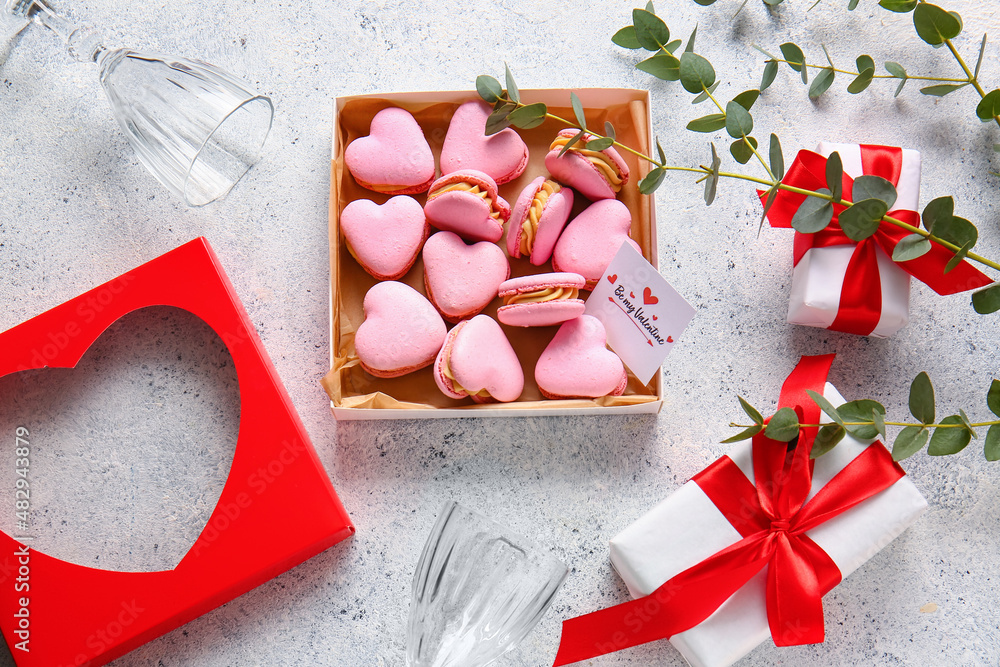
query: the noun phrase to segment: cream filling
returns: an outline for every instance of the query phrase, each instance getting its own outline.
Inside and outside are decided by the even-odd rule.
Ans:
[[[579,142],[568,150],[575,152],[589,160],[597,169],[601,171],[615,192],[620,191],[622,184],[622,179],[619,170],[603,151],[595,151],[584,148],[578,148],[581,142]],[[557,136],[551,145],[549,150],[561,150],[572,138],[572,136]]]
[[[520,242],[520,253],[528,256],[531,252],[543,210],[550,196],[562,189],[560,185],[550,180],[546,180],[535,195],[526,217],[521,226],[522,232]]]
[[[504,297],[504,306],[520,303],[544,302],[558,300],[578,299],[579,293],[579,289],[574,287],[552,287],[530,292],[512,294]]]
[[[478,392],[470,392],[461,386],[450,369],[449,360],[449,355],[445,354],[442,359],[441,370],[444,375],[451,381],[453,389],[456,393],[465,393],[469,395],[474,395],[483,398],[492,397],[486,389],[483,389]]]
[[[500,211],[495,208],[493,199],[489,197],[489,192],[481,189],[476,185],[465,182],[458,182],[443,186],[440,188],[429,193],[428,200],[450,191],[464,191],[474,195],[480,196],[489,206],[491,210],[490,216],[499,222],[501,216]]]

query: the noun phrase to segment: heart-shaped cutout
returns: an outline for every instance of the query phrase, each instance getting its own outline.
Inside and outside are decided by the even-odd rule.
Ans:
[[[611,262],[622,243],[627,242],[641,253],[641,247],[629,237],[632,222],[631,213],[626,205],[614,198],[595,202],[585,209],[566,226],[556,245],[552,260],[554,270],[560,272],[571,272],[581,274],[587,281],[587,289],[593,289]]]
[[[643,293],[643,299],[644,305],[653,305],[657,304],[659,300],[656,296],[652,295],[651,289],[649,287],[645,287]]]
[[[501,401],[508,402],[516,400],[523,390],[523,370],[516,354],[499,324],[489,316],[478,315],[473,318],[459,323],[449,334],[435,364],[435,379],[444,393],[455,398],[470,396],[478,403]]]
[[[613,285],[616,283],[618,276],[617,274],[611,274],[607,276],[608,281]]]
[[[354,200],[346,206],[340,216],[340,226],[351,253],[366,271],[378,280],[394,280],[403,276],[413,264],[429,234],[430,226],[425,217],[422,206],[412,197],[401,195],[391,198],[382,205],[367,199]]]
[[[423,248],[424,273],[425,285],[428,297],[444,318],[452,323],[472,317],[477,314],[497,296],[498,286],[509,278],[510,267],[506,256],[501,248],[494,243],[484,242],[467,245],[458,235],[451,232],[438,232],[429,238]]]
[[[363,303],[365,319],[355,333],[355,349],[362,366],[368,373],[377,377],[397,377],[428,366],[433,362],[443,343],[447,331],[443,320],[429,300],[410,286],[400,282],[388,281],[378,283],[368,290]]]
[[[0,433],[13,434],[19,426],[28,430],[27,480],[30,496],[27,531],[15,523],[13,513],[5,513],[0,524],[9,535],[34,535],[31,547],[66,562],[120,572],[152,572],[172,569],[185,557],[205,527],[222,492],[234,456],[240,417],[239,388],[232,357],[214,330],[197,317],[178,308],[157,306],[134,311],[116,322],[88,349],[76,367],[30,370],[0,378]],[[39,354],[50,359],[48,347],[68,344],[70,335],[60,330],[39,343]],[[0,485],[13,490],[16,474],[14,466],[0,467]]]
[[[516,131],[509,127],[488,137],[485,132],[486,121],[492,110],[490,106],[478,101],[471,101],[460,105],[453,115],[442,147],[440,159],[441,173],[445,174],[464,169],[473,169],[487,173],[500,185],[515,179],[523,173],[528,163],[528,148]]]
[[[389,194],[413,194],[426,191],[434,180],[435,166],[433,154],[420,126],[409,112],[397,107],[389,107],[378,112],[371,120],[369,136],[357,138],[347,146],[344,156],[347,167],[358,183],[368,189]]]
[[[606,347],[606,331],[600,320],[587,314],[561,325],[552,340],[542,353],[535,367],[535,380],[541,392],[548,398],[595,398],[608,395],[622,395],[627,384],[627,378],[622,361],[617,355]]]

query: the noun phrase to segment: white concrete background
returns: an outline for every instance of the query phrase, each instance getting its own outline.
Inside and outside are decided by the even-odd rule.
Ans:
[[[724,181],[716,205],[707,209],[692,178],[671,175],[657,196],[661,265],[666,278],[699,309],[690,329],[664,366],[666,404],[658,417],[334,423],[318,380],[329,367],[327,219],[332,98],[343,94],[471,88],[478,73],[501,74],[504,60],[527,87],[625,86],[651,89],[654,125],[673,163],[688,166],[706,161],[708,138],[684,131],[686,122],[711,110],[693,106],[678,84],[663,83],[633,69],[638,56],[610,44],[611,34],[630,21],[631,2],[375,2],[189,1],[146,3],[89,0],[71,4],[73,14],[101,28],[109,43],[201,58],[246,77],[273,99],[277,110],[266,158],[225,200],[201,209],[188,209],[149,177],[121,136],[90,67],[72,62],[52,37],[32,26],[0,69],[0,329],[6,329],[201,234],[209,238],[227,269],[359,531],[355,538],[115,662],[119,666],[401,665],[411,572],[442,501],[455,498],[550,546],[573,570],[555,604],[529,639],[498,664],[551,665],[561,619],[626,600],[626,592],[607,560],[607,540],[720,454],[741,394],[761,407],[773,406],[783,379],[801,353],[838,352],[831,379],[847,398],[878,397],[894,418],[905,418],[908,383],[922,369],[936,381],[942,414],[964,406],[973,418],[986,419],[985,392],[997,370],[997,318],[975,316],[965,295],[943,298],[915,285],[910,325],[890,340],[873,340],[786,325],[791,233],[766,229],[756,237],[759,206],[750,187]],[[744,665],[998,664],[1000,640],[996,611],[1000,502],[997,466],[986,463],[975,440],[966,453],[942,460],[919,455],[904,464],[931,504],[924,518],[825,598],[827,639],[824,645],[782,649],[762,645]],[[53,473],[33,478],[38,538],[80,561],[149,568],[178,555],[206,517],[203,499],[219,492],[232,444],[225,437],[171,456],[168,443],[121,438],[152,418],[123,399],[145,383],[132,377],[108,384],[103,422],[55,405],[36,426],[35,454]],[[864,95],[850,96],[842,78],[820,102],[811,103],[792,73],[785,68],[755,108],[759,139],[777,131],[787,154],[823,139],[904,145],[924,153],[923,202],[951,193],[959,213],[979,223],[982,254],[1000,258],[997,159],[990,149],[1000,130],[974,119],[975,95],[967,89],[941,101],[920,95],[914,82],[894,101],[892,82],[877,82]],[[660,1],[660,10],[679,37],[698,25],[700,50],[717,66],[725,99],[759,83],[763,58],[750,47],[798,41],[811,61],[821,61],[821,42],[840,66],[862,53],[903,63],[911,72],[958,76],[952,57],[917,40],[908,17],[889,14],[868,0],[850,14],[844,0],[790,0],[772,11],[755,0],[733,21],[736,0],[701,9],[689,0]],[[175,341],[188,360],[175,365],[143,335],[168,336],[179,321],[144,315],[116,356],[153,361],[139,375],[157,380],[147,405],[166,424],[185,417],[181,376],[207,358],[226,368],[210,338]],[[995,3],[954,1],[968,31],[956,43],[971,61],[984,31],[1000,34]],[[680,655],[663,642],[592,661],[594,665],[680,665]],[[989,45],[982,77],[991,89],[1000,83],[999,41]],[[67,494],[56,482],[76,464],[94,481]],[[70,427],[88,429],[70,452],[52,434]],[[236,431],[223,396],[200,413],[230,415],[226,428]],[[176,489],[173,507],[163,508],[164,478]],[[13,451],[0,466],[9,480]]]

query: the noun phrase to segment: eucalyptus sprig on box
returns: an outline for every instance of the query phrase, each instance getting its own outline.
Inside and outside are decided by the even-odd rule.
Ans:
[[[956,454],[966,448],[973,438],[978,439],[977,429],[988,427],[984,441],[984,456],[989,461],[1000,461],[1000,381],[994,379],[987,393],[986,400],[988,409],[998,419],[972,423],[963,408],[937,422],[934,389],[928,374],[922,371],[911,383],[909,394],[909,409],[916,422],[885,421],[886,409],[879,401],[867,399],[850,401],[837,408],[815,391],[808,391],[811,398],[833,422],[825,424],[801,424],[795,410],[787,407],[780,409],[768,421],[763,418],[761,412],[742,398],[738,397],[743,410],[752,420],[752,424],[729,423],[731,427],[745,429],[722,442],[729,443],[747,439],[763,431],[767,437],[784,442],[792,441],[803,427],[819,427],[812,451],[813,459],[833,449],[848,433],[860,440],[869,440],[879,437],[888,442],[887,426],[901,427],[893,442],[892,455],[895,460],[902,460],[920,451],[927,445],[927,453],[933,456]]]

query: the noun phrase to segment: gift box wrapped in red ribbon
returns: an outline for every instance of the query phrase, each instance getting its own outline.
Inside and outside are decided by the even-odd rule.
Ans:
[[[926,509],[926,501],[880,442],[865,444],[848,435],[830,452],[814,460],[809,459],[817,428],[802,428],[794,448],[759,434],[741,443],[611,540],[611,560],[636,600],[566,621],[555,665],[564,665],[659,639],[668,639],[695,667],[726,667],[771,636],[778,646],[818,643],[824,640],[822,596],[901,533]],[[833,355],[815,357],[804,357],[783,386],[779,406],[795,408],[802,424],[820,424],[821,411],[805,390],[821,391],[835,406],[844,401],[826,378]]]
[[[912,232],[883,221],[874,235],[856,243],[840,227],[838,217],[845,207],[834,205],[834,218],[824,230],[810,234],[795,232],[793,278],[787,322],[876,337],[889,337],[908,322],[910,277],[914,276],[943,296],[987,285],[992,281],[965,261],[946,274],[945,267],[954,254],[946,248],[935,243],[930,253],[902,263],[891,260],[896,244]],[[815,191],[828,186],[826,172],[827,158],[837,151],[843,164],[843,199],[854,202],[853,180],[862,175],[883,177],[895,186],[897,197],[888,215],[918,228],[921,223],[918,211],[921,163],[918,151],[892,147],[821,142],[816,152],[801,150],[783,179],[784,184]],[[768,214],[771,226],[788,228],[806,195],[780,190]]]

